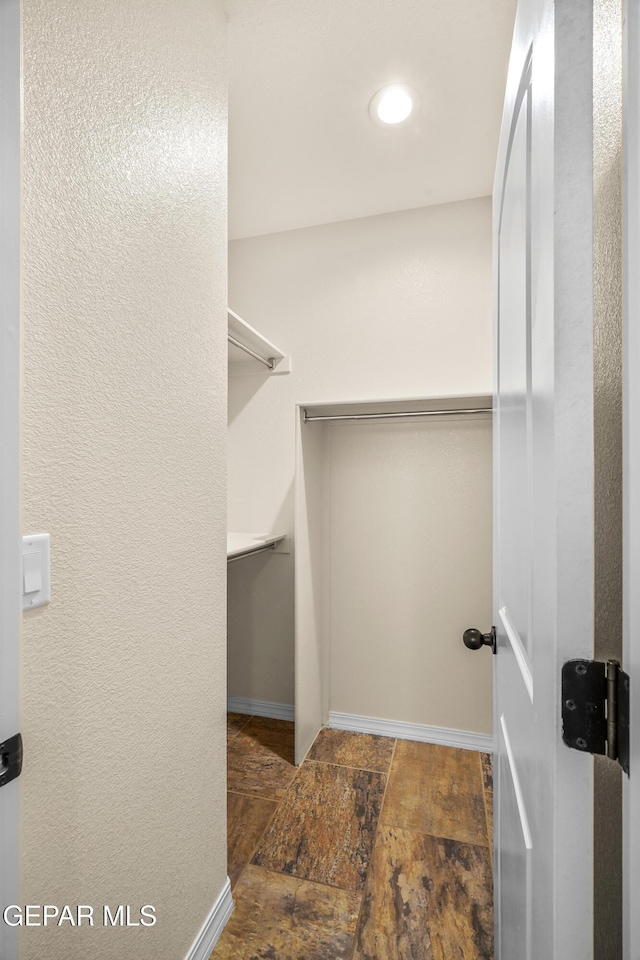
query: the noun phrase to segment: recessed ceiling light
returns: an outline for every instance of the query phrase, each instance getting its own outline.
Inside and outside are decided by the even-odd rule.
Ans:
[[[398,125],[403,123],[416,114],[420,104],[420,98],[417,90],[406,84],[393,84],[384,87],[375,94],[370,103],[369,111],[372,119],[381,126]]]

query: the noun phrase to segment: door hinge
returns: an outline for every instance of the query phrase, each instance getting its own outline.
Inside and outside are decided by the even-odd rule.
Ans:
[[[0,787],[4,786],[19,776],[22,770],[23,748],[21,735],[19,733],[0,743]]]
[[[626,774],[629,775],[629,676],[621,669],[618,660],[609,660],[605,662],[578,659],[567,661],[562,667],[562,706],[563,740],[566,745],[582,752],[604,755],[618,762]]]

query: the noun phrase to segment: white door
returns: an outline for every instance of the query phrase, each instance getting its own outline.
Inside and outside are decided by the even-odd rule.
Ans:
[[[640,645],[640,9],[636,0],[628,0],[624,5],[624,140],[625,146],[624,169],[624,288],[625,314],[624,345],[624,461],[623,476],[624,498],[624,668],[630,677],[630,777],[623,780],[624,799],[623,882],[624,960],[640,960],[640,782],[638,775],[640,768]]]
[[[20,606],[19,478],[19,312],[20,80],[20,0],[0,0],[0,745],[18,732],[18,645]],[[18,900],[18,779],[0,787],[0,910]],[[7,926],[0,916],[0,958],[14,960],[18,956],[17,931]],[[0,760],[0,782],[5,778]]]
[[[495,528],[494,559],[494,612],[498,647],[495,659],[496,801],[495,842],[496,960],[589,960],[592,956],[592,858],[593,806],[592,758],[563,745],[560,689],[562,664],[568,659],[593,657],[593,543],[592,168],[592,0],[520,0],[516,21],[494,191],[496,326],[494,442]]]

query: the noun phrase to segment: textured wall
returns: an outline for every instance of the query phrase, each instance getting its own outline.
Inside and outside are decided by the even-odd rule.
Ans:
[[[231,379],[229,402],[229,520],[231,529],[260,531],[279,530],[293,536],[294,410],[295,402],[393,398],[458,393],[491,393],[491,268],[490,199],[485,198],[232,242],[230,246],[230,305],[293,358],[293,373],[279,378],[247,377]],[[259,556],[231,565],[229,572],[229,695],[293,704],[293,556]]]
[[[622,7],[621,0],[598,0],[594,5],[594,440],[595,534],[594,630],[596,659],[622,658]],[[596,960],[619,960],[622,956],[622,837],[621,770],[606,759],[595,757],[595,823],[594,846],[595,874],[595,938],[594,953]]]
[[[226,26],[216,0],[108,0],[80,3],[69,0],[24,0],[23,532],[50,531],[52,555],[51,605],[25,615],[22,651],[22,729],[26,754],[21,790],[22,903],[117,905],[156,905],[159,923],[151,929],[33,928],[23,931],[21,959],[177,960],[184,956],[226,879],[224,705],[225,701],[226,135]]]

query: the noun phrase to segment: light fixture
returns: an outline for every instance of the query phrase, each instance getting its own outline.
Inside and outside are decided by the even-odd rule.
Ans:
[[[406,84],[397,83],[386,86],[381,89],[375,94],[370,103],[369,110],[372,119],[381,126],[397,126],[404,123],[417,113],[420,103],[420,98],[417,90]]]

